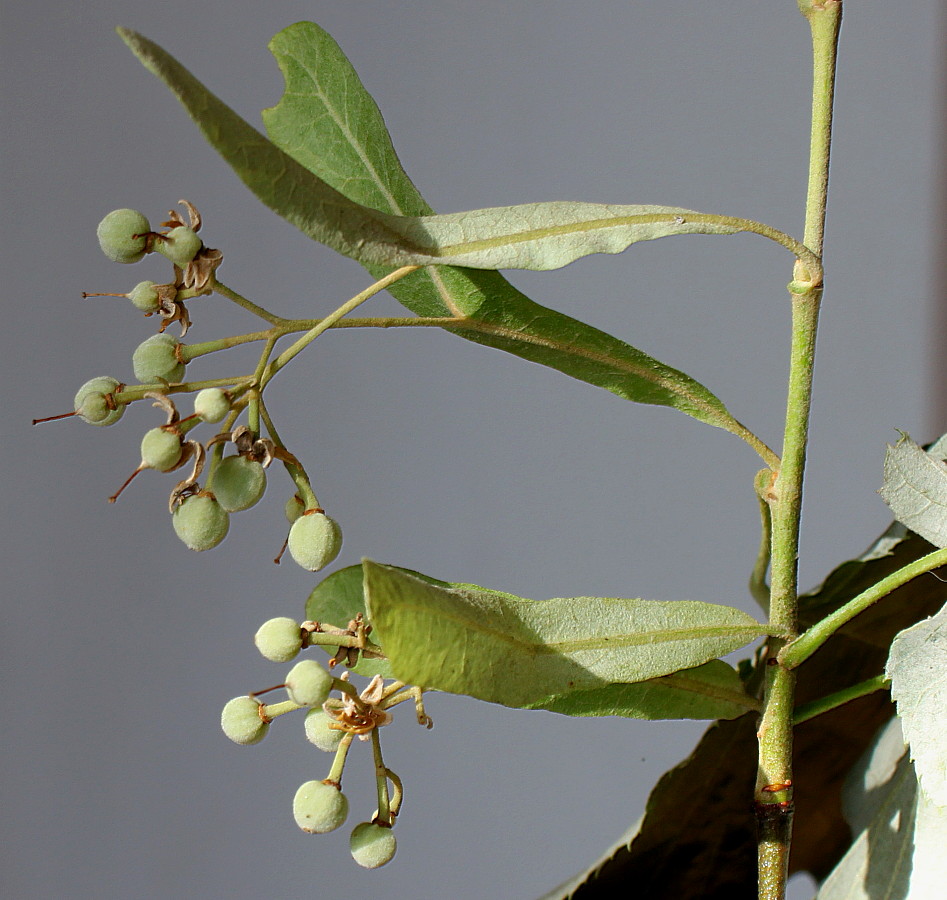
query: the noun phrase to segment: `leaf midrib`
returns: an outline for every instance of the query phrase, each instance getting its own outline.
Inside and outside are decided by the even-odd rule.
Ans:
[[[428,606],[402,599],[399,604],[406,613],[419,611],[426,616],[436,615],[438,619],[462,626],[468,630],[496,638],[531,655],[543,654],[550,655],[554,654],[567,656],[572,653],[610,648],[620,648],[716,637],[736,637],[749,635],[751,639],[766,633],[764,625],[701,626],[616,635],[604,637],[591,637],[578,640],[546,642],[529,642],[510,632],[487,627],[484,623],[442,608],[433,614]],[[531,627],[508,606],[517,624],[525,628]]]
[[[388,201],[391,207],[390,212],[399,215],[403,215],[403,209],[380,176],[360,142],[356,140],[344,119],[340,117],[336,107],[328,101],[327,96],[321,88],[318,81],[310,67],[300,61],[299,57],[290,53],[286,53],[287,58],[293,59],[306,74],[315,88],[316,93],[322,101],[324,108],[329,111],[333,121],[346,138],[349,144],[355,151],[374,182]],[[306,96],[301,94],[297,96]]]

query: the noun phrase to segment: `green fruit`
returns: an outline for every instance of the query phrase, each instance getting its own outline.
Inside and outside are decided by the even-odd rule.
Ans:
[[[162,427],[156,427],[146,432],[141,441],[141,466],[163,472],[171,471],[180,461],[183,451],[180,435]]]
[[[335,752],[344,734],[340,728],[331,728],[330,725],[336,721],[321,708],[313,708],[307,714],[304,721],[304,727],[306,738],[318,748],[326,752]]]
[[[319,707],[327,700],[333,684],[333,678],[317,661],[310,659],[306,659],[296,664],[290,671],[286,677],[285,684],[288,696],[293,702],[302,706]]]
[[[341,530],[337,523],[323,512],[307,511],[294,522],[290,530],[288,540],[288,548],[293,558],[300,566],[309,571],[319,571],[334,560],[339,554],[342,544]]]
[[[201,239],[191,228],[184,226],[178,226],[170,230],[164,237],[156,240],[153,246],[156,251],[160,253],[181,268],[186,267],[194,258],[203,246]]]
[[[242,511],[255,505],[263,495],[266,485],[266,472],[262,465],[258,462],[242,456],[231,456],[222,460],[213,473],[213,490],[220,505],[228,512]]]
[[[396,851],[396,840],[391,828],[376,823],[364,822],[356,826],[350,837],[350,851],[357,864],[365,868],[377,868],[391,861]]]
[[[147,237],[151,229],[147,218],[140,212],[126,208],[112,211],[103,218],[97,227],[97,237],[103,253],[110,259],[119,263],[136,263],[145,256]]]
[[[224,707],[221,714],[221,727],[226,736],[233,742],[243,745],[250,745],[258,743],[265,737],[269,729],[269,723],[262,720],[260,716],[260,706],[258,702],[249,696],[242,696],[231,699]]]
[[[288,521],[292,524],[302,515],[305,510],[305,505],[298,494],[294,494],[286,503],[284,507],[284,513]]]
[[[275,617],[262,624],[254,636],[254,643],[264,657],[275,662],[288,662],[297,656],[302,646],[302,633],[300,623],[288,617]]]
[[[97,426],[108,426],[113,424],[121,418],[125,409],[125,403],[114,403],[114,409],[109,406],[107,395],[119,392],[122,386],[117,380],[108,376],[99,376],[89,380],[80,387],[74,399],[74,408],[76,412],[84,421]]]
[[[296,823],[304,831],[311,833],[328,833],[340,827],[344,822],[348,813],[348,800],[336,784],[313,780],[302,784],[297,791],[293,803],[293,812]]]
[[[204,422],[217,423],[225,418],[231,407],[231,402],[226,392],[219,388],[206,388],[197,393],[194,400],[194,411]]]
[[[203,551],[215,547],[226,537],[229,527],[229,516],[218,504],[213,494],[205,491],[187,497],[173,510],[172,517],[173,528],[180,539],[192,550]]]
[[[139,283],[126,295],[135,307],[141,311],[148,314],[156,312],[159,308],[159,297],[156,288],[156,283],[152,281],[144,281]]]
[[[185,369],[185,364],[179,360],[177,355],[181,342],[165,332],[151,336],[140,344],[134,352],[132,362],[135,376],[142,384],[156,381],[179,382],[183,376]]]

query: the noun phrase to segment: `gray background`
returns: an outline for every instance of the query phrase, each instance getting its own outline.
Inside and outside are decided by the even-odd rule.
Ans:
[[[533,898],[589,863],[639,815],[653,780],[690,750],[704,724],[578,721],[435,695],[428,705],[437,727],[424,733],[403,714],[384,734],[386,759],[407,783],[396,862],[377,873],[359,871],[348,858],[346,833],[309,837],[294,827],[289,804],[299,782],[324,776],[329,760],[304,741],[300,721],[279,720],[262,746],[237,748],[219,734],[218,710],[229,697],[279,681],[285,669],[258,656],[250,637],[272,615],[299,615],[314,578],[293,565],[269,563],[285,532],[281,509],[290,484],[274,470],[265,502],[234,519],[229,539],[211,554],[191,554],[172,536],[165,505],[172,478],[146,472],[115,507],[104,500],[137,464],[140,435],[159,418],[142,404],[107,431],[73,420],[30,429],[30,418],[68,410],[77,385],[97,373],[131,379],[129,354],[154,328],[123,301],[80,299],[80,291],[123,291],[166,270],[150,258],[134,269],[111,265],[96,248],[95,224],[109,208],[132,205],[156,220],[182,196],[204,213],[206,241],[226,252],[223,280],[285,315],[322,315],[369,282],[358,265],[312,243],[258,204],[203,141],[183,112],[110,31],[123,23],[161,43],[252,122],[281,95],[281,77],[265,42],[297,19],[315,19],[338,39],[383,110],[404,165],[440,212],[551,199],[664,203],[761,219],[793,233],[801,232],[809,87],[808,32],[792,0],[778,2],[304,2],[40,2],[3,7],[4,235],[5,536],[3,894],[11,898],[292,898],[329,895],[437,898]],[[753,610],[744,586],[757,544],[757,510],[749,482],[760,463],[737,439],[663,408],[637,407],[585,384],[439,332],[329,333],[267,394],[281,434],[312,470],[320,499],[346,530],[341,565],[369,557],[536,598],[585,594],[729,602]],[[872,0],[851,4],[843,31],[823,322],[801,564],[805,585],[863,549],[889,521],[877,489],[885,445],[901,427],[921,441],[937,430],[928,413],[937,83],[942,19],[933,0],[900,6]],[[701,380],[772,445],[778,445],[786,363],[788,255],[753,236],[652,242],[617,257],[593,257],[555,273],[510,275],[533,299],[604,328]],[[256,327],[245,315],[214,298],[195,305],[194,341]],[[356,823],[374,807],[368,753],[355,753],[345,779]],[[195,372],[249,370],[240,357]],[[379,298],[376,313],[401,309]]]

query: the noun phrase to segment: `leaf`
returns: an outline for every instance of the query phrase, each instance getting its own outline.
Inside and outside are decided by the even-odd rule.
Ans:
[[[120,28],[119,33],[144,64],[170,86],[212,143],[263,201],[284,215],[283,199],[297,203],[313,177],[325,184],[315,191],[354,213],[351,228],[363,213],[341,195],[385,213],[414,216],[432,212],[400,166],[379,110],[334,40],[317,25],[305,22],[290,26],[273,39],[271,47],[286,77],[287,89],[279,104],[263,114],[274,144],[270,144],[162,50],[136,33]],[[697,419],[741,436],[748,434],[716,397],[692,378],[601,331],[532,302],[495,272],[439,266],[413,273],[388,290],[418,316],[454,318],[442,326],[467,339],[511,353],[603,388],[630,401],[675,407]],[[376,278],[388,272],[391,266],[366,265]],[[301,219],[298,211],[285,214],[299,228]],[[265,173],[275,164],[273,179]]]
[[[613,205],[560,201],[484,209],[445,215],[407,216],[389,214],[354,202],[292,159],[225,105],[164,50],[134,31],[119,28],[119,34],[146,67],[164,81],[196,121],[206,137],[260,200],[310,237],[363,263],[391,266],[446,264],[488,269],[515,268],[545,270],[558,268],[591,253],[619,253],[635,242],[682,234],[730,234],[759,229],[756,224],[733,219],[722,223],[720,218],[681,208],[649,205]]]
[[[712,725],[688,760],[664,775],[650,795],[644,816],[625,841],[562,889],[550,893],[543,899],[610,900],[633,884],[638,896],[659,900],[699,897],[703,900],[724,900],[756,896],[757,862],[755,822],[750,803],[756,770],[756,724],[752,715]],[[848,850],[852,836],[842,812],[841,790],[845,777],[895,710],[885,693],[878,691],[797,726],[794,738],[796,828],[790,865],[792,871],[808,871],[824,879]],[[943,586],[933,578],[914,579],[844,626],[798,672],[797,702],[806,703],[882,672],[891,640],[899,631],[943,606]],[[895,522],[864,554],[837,567],[819,588],[801,598],[801,617],[808,625],[830,613],[884,577],[932,550],[928,543]]]
[[[426,215],[435,212],[423,199],[401,165],[379,108],[336,41],[316,23],[300,22],[289,26],[274,36],[268,45],[285,79],[285,91],[276,106],[263,111],[263,120],[270,140],[304,167],[350,199],[377,210],[398,215]]]
[[[938,548],[947,548],[947,463],[924,451],[905,434],[896,445],[888,447],[884,467],[884,484],[879,492],[898,520]]]
[[[603,687],[575,691],[547,699],[533,707],[573,716],[619,716],[642,719],[733,719],[759,706],[758,701],[749,695],[735,669],[720,660],[713,660],[704,665],[633,684],[612,683]]]
[[[343,628],[360,613],[370,625],[364,598],[362,565],[355,565],[338,570],[324,579],[311,591],[305,606],[305,619],[330,624]],[[393,678],[390,664],[387,659],[360,658],[353,670],[356,674],[371,677],[379,673],[385,678]],[[446,584],[410,570],[402,570],[417,578],[440,584]],[[328,656],[333,655],[333,648],[324,648]]]
[[[606,389],[628,400],[676,407],[705,422],[733,430],[733,419],[719,400],[699,383],[610,335],[532,302],[496,272],[448,267],[427,268],[388,288],[411,311],[422,316],[459,316],[458,324],[447,327],[469,340],[501,349]],[[284,75],[287,87],[279,103],[262,114],[271,140],[295,160],[352,200],[385,212],[400,215],[425,215],[433,212],[401,166],[380,111],[335,40],[315,23],[299,22],[276,34],[269,45]],[[390,270],[371,266],[376,278]]]
[[[935,804],[947,808],[947,605],[935,615],[901,632],[893,642],[885,672],[891,680],[891,694],[896,703],[921,786]]]
[[[747,694],[743,684],[733,668],[717,659],[702,666],[632,685],[616,684],[554,696],[535,707],[573,716],[622,716],[646,719],[679,718],[723,719],[736,717],[758,706],[758,702]],[[306,619],[343,626],[360,613],[370,623],[365,603],[362,565],[356,565],[334,572],[314,588],[307,601],[305,615]],[[388,660],[362,659],[354,670],[357,674],[372,676],[377,673],[387,678],[395,678]],[[426,582],[446,588],[469,589],[475,586],[444,582],[411,570],[400,568],[396,570]],[[331,655],[331,648],[326,648],[327,655]]]
[[[947,808],[935,806],[918,787],[917,780],[907,755],[897,719],[893,719],[880,733],[877,740],[847,780],[844,791],[846,815],[857,834],[851,848],[820,888],[817,900],[920,900],[941,896],[947,877]]]
[[[464,694],[513,707],[533,706],[572,690],[602,687],[610,682],[632,683],[694,667],[742,646],[767,631],[764,626],[736,608],[689,601],[669,602],[588,598],[556,599],[536,602],[471,586],[442,587],[367,560],[363,562],[368,613],[398,679],[424,687]]]

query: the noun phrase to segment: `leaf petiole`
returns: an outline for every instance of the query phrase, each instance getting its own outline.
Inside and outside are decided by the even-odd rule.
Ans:
[[[915,578],[947,564],[947,549],[938,549],[910,563],[887,576],[817,623],[781,650],[777,657],[782,667],[792,669],[801,664],[820,648],[837,630],[876,602]]]
[[[879,675],[849,687],[796,707],[793,712],[793,726],[798,725],[824,713],[828,712],[851,701],[881,690],[887,690],[890,686],[890,680],[884,675]]]

